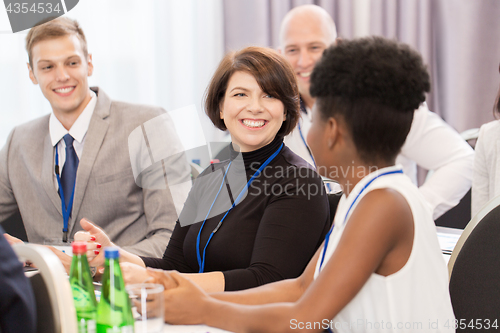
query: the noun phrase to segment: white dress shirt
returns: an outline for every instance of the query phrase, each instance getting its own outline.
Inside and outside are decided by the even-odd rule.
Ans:
[[[58,162],[60,173],[62,173],[66,158],[66,154],[65,150],[66,146],[65,141],[61,139],[68,133],[74,138],[73,146],[78,157],[81,160],[85,138],[90,122],[93,113],[97,102],[96,94],[91,90],[90,90],[92,97],[88,104],[72,126],[68,132],[65,128],[52,112],[49,118],[49,131],[52,144],[58,151],[59,162]],[[54,162],[54,173],[53,175],[56,191],[59,189],[55,172],[55,159]]]
[[[450,209],[458,204],[460,200],[471,187],[473,168],[474,150],[462,139],[460,135],[437,115],[429,110],[425,102],[421,107],[415,111],[411,128],[406,140],[396,160],[396,164],[402,164],[404,173],[410,177],[415,184],[417,184],[417,164],[425,169],[435,171],[420,188],[420,191],[431,205],[433,210],[433,218],[436,219]],[[314,165],[307,149],[301,137],[297,126],[292,133],[285,138],[285,143],[290,149],[310,163]],[[310,116],[302,116],[300,120],[301,124],[302,135],[306,138],[311,125]]]
[[[500,121],[495,120],[481,126],[478,139],[475,147],[476,153],[474,163],[474,171],[472,187],[472,204],[471,209],[472,216],[476,215],[486,203],[500,194]]]
[[[293,131],[288,135],[284,139],[285,145],[289,147],[292,151],[301,157],[314,167],[316,167],[313,158],[309,149],[306,143],[307,135],[312,124],[312,114],[311,109],[306,107],[306,113],[300,111],[300,115],[299,122]]]

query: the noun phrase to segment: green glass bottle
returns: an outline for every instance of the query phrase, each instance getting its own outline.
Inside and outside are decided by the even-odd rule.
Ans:
[[[131,303],[127,292],[126,292],[121,270],[119,263],[119,251],[117,247],[107,247],[105,250],[105,267],[102,282],[100,301],[97,308],[97,333],[130,333],[134,332],[134,321],[131,309]]]
[[[70,284],[72,291],[76,311],[78,330],[79,333],[96,333],[96,318],[97,304],[90,270],[86,255],[87,247],[85,242],[72,242],[72,248],[73,256],[70,271]]]

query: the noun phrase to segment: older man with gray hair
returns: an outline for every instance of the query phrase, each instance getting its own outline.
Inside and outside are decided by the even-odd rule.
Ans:
[[[425,102],[420,108],[416,110],[410,131],[398,157],[396,162],[403,165],[404,172],[416,183],[416,166],[419,165],[425,169],[434,171],[432,175],[419,189],[432,207],[434,220],[457,204],[470,188],[472,179],[474,151],[460,136],[457,132],[448,125],[437,115],[429,110]],[[327,47],[336,42],[337,35],[335,23],[329,14],[321,7],[314,5],[302,5],[294,8],[287,13],[282,22],[280,30],[280,45],[279,50],[294,68],[300,92],[302,116],[297,127],[285,140],[286,145],[311,164],[314,165],[314,159],[305,140],[311,124],[311,110],[315,102],[309,93],[310,76],[315,65]]]

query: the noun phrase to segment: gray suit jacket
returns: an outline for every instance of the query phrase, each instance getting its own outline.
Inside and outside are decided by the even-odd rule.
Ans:
[[[93,88],[97,95],[97,103],[89,125],[81,158],[78,167],[72,215],[69,221],[69,237],[73,238],[75,233],[81,229],[79,222],[83,216],[103,228],[115,243],[139,255],[161,257],[170,238],[177,216],[170,191],[143,189],[136,185],[129,158],[128,137],[133,130],[147,121],[166,112],[160,108],[113,101],[101,90]],[[0,223],[19,209],[24,223],[29,241],[42,244],[48,239],[62,239],[63,219],[61,209],[61,201],[54,184],[55,151],[51,143],[49,132],[49,114],[13,129],[4,148],[0,152]],[[179,144],[176,134],[172,134],[171,145]]]

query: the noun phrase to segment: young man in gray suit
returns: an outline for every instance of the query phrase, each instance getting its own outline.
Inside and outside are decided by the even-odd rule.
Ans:
[[[79,221],[83,218],[93,221],[109,234],[113,242],[139,255],[160,257],[165,250],[177,218],[171,192],[167,189],[148,189],[140,187],[136,184],[129,156],[128,137],[133,130],[150,120],[165,113],[163,109],[159,108],[113,101],[98,87],[89,87],[87,78],[93,73],[92,56],[88,53],[84,34],[77,22],[67,18],[59,18],[32,28],[26,39],[26,46],[29,57],[29,76],[33,83],[39,85],[43,94],[51,104],[53,113],[14,128],[0,154],[0,222],[6,219],[19,208],[29,241],[44,244],[63,243],[72,239],[77,231],[82,230]],[[176,147],[182,146],[175,133],[171,133],[171,140],[165,144]],[[177,171],[189,178],[190,171],[187,163],[179,164],[186,168]],[[11,243],[17,241],[12,236],[5,235]],[[162,117],[163,121],[169,121],[168,117]],[[95,255],[101,249],[95,248]]]

